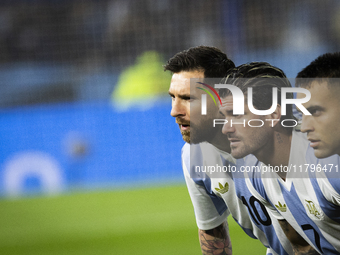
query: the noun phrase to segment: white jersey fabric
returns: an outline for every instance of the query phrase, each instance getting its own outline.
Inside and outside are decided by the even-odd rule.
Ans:
[[[230,165],[238,168],[245,163],[243,160],[236,160],[229,154],[208,143],[202,143],[195,145],[191,145],[187,143],[182,150],[182,160],[183,170],[187,186],[194,208],[198,228],[205,230],[213,229],[227,220],[229,213],[250,237],[259,239],[267,248],[267,254],[292,254],[292,248],[276,219],[271,217],[265,208],[251,193],[247,187],[243,173],[224,172],[217,174],[205,171],[210,167],[226,166]]]
[[[252,192],[256,198],[260,200],[268,208],[272,215],[278,219],[284,219],[307,241],[321,254],[340,254],[340,201],[339,156],[335,155],[331,157],[323,159],[317,159],[305,135],[297,131],[293,131],[288,170],[285,181],[274,172],[264,171],[262,166],[262,174],[256,173],[247,174],[246,182],[248,187]],[[261,163],[252,155],[246,157],[245,164],[261,166]]]

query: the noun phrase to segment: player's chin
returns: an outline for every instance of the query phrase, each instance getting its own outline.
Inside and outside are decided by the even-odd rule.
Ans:
[[[246,156],[245,153],[244,153],[237,148],[231,148],[231,155],[236,159],[238,159],[242,158]]]
[[[182,133],[182,137],[185,142],[190,143],[191,142],[190,139],[190,131],[183,131]]]
[[[337,153],[334,153],[330,151],[320,148],[314,148],[314,155],[318,158],[325,158],[333,155]]]
[[[193,144],[197,144],[208,141],[208,137],[205,137],[207,136],[203,134],[191,133],[190,138],[190,143]]]

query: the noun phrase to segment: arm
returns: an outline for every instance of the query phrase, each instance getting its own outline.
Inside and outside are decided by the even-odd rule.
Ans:
[[[199,238],[202,251],[203,254],[231,254],[231,246],[227,221],[227,217],[229,213],[227,206],[223,200],[215,194],[209,192],[210,188],[205,187],[210,184],[203,183],[205,179],[199,178],[194,179],[190,177],[190,171],[194,171],[193,167],[196,165],[203,165],[200,161],[202,157],[199,145],[190,145],[190,148],[187,143],[183,148],[182,153],[182,164],[184,176],[190,197],[194,208],[196,221],[199,231]],[[230,246],[228,253],[225,253],[225,248]]]
[[[303,239],[289,223],[285,220],[279,220],[279,225],[280,223],[281,227],[289,240],[291,242],[293,249],[295,255],[315,255],[319,254],[314,248]]]
[[[213,254],[214,255],[227,255],[232,254],[232,247],[230,238],[229,234],[229,230],[227,221],[226,221],[214,229],[208,230],[203,230],[199,229],[199,239],[202,252],[203,255]]]

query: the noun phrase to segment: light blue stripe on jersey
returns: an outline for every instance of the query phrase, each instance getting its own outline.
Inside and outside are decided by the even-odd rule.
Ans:
[[[304,231],[304,232],[314,245],[324,254],[334,254],[335,249],[325,238],[316,224],[309,218],[307,214],[301,212],[305,212],[305,209],[298,196],[295,189],[294,184],[292,184],[291,190],[287,191],[283,185],[279,182],[284,199],[295,220]]]
[[[328,179],[328,180],[337,193],[340,194],[340,159],[339,155],[335,155],[328,157],[329,158],[318,159],[318,164],[320,164],[322,166],[327,166],[326,176]],[[332,169],[331,167],[332,165]]]
[[[258,171],[253,171],[255,172],[250,172],[246,173],[248,178],[251,183],[256,191],[267,201],[275,208],[275,207],[271,202],[266,193],[263,182],[262,181],[262,173]],[[248,166],[257,166],[259,167],[261,163],[260,162],[254,155],[251,154],[245,157],[245,165]]]
[[[327,170],[323,170],[330,183],[337,193],[340,194],[340,159],[339,155],[334,155],[326,158],[320,159],[316,158],[314,154],[314,149],[309,146],[306,153],[306,160],[308,164],[314,164],[316,167],[319,163],[320,166],[326,166]],[[314,173],[311,173],[311,177],[313,177]]]
[[[202,152],[200,147],[199,144],[191,144],[186,143],[185,146],[189,146],[187,148],[183,147],[182,152],[182,159],[184,159],[184,163],[186,166],[186,168],[189,172],[190,176],[197,176],[197,173],[195,173],[195,166],[201,166],[203,165],[202,158]],[[211,199],[218,213],[221,215],[227,210],[227,207],[223,199],[217,196],[213,193],[211,185],[211,181],[209,177],[202,173],[200,173],[202,177],[198,178],[192,178],[195,183],[200,186],[204,187],[207,193]],[[195,164],[190,164],[191,159]],[[189,155],[183,155],[183,153],[189,153]]]

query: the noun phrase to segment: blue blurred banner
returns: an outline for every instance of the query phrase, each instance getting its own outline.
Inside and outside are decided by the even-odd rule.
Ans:
[[[108,187],[120,187],[133,188],[141,184],[158,183],[182,180],[180,154],[183,143],[180,132],[174,119],[170,115],[170,102],[166,101],[146,110],[140,110],[136,109],[120,112],[116,110],[107,102],[93,102],[36,106],[4,110],[0,111],[0,194],[4,196],[11,195],[16,196],[25,194],[52,193],[81,189]]]

